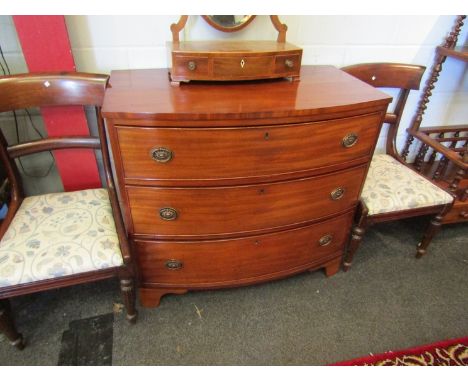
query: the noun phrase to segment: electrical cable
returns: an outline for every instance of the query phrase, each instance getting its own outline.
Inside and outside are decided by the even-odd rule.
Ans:
[[[36,178],[43,178],[48,176],[53,168],[55,163],[55,159],[51,151],[49,149],[49,153],[52,159],[51,163],[45,173],[37,175],[31,173],[25,169],[23,164],[21,158],[18,158],[18,161],[21,167],[22,171],[26,176]],[[4,66],[0,60],[0,67],[4,75],[11,75],[10,69],[7,61],[4,54],[1,44],[0,45],[0,56],[3,61]],[[33,122],[33,119],[28,109],[24,109],[27,115],[31,125],[33,129],[41,139],[45,139],[43,135]],[[13,113],[17,141],[18,145],[20,143],[19,128],[18,117],[15,109]]]

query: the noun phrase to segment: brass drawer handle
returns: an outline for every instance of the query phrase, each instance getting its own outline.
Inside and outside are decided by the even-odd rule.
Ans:
[[[294,61],[290,59],[286,59],[285,62],[285,66],[288,68],[293,68],[294,64]]]
[[[170,221],[172,220],[176,220],[178,216],[178,211],[171,207],[164,207],[159,210],[159,215],[162,220]]]
[[[342,140],[342,144],[345,148],[349,148],[355,145],[358,141],[358,135],[355,133],[354,132],[347,134]]]
[[[183,262],[182,262],[178,260],[173,259],[166,261],[165,265],[167,269],[172,270],[180,270],[183,266]]]
[[[338,200],[342,198],[345,193],[345,188],[341,187],[337,187],[339,188],[334,189],[330,194],[332,200]]]
[[[196,69],[197,65],[195,61],[189,61],[188,64],[188,68],[190,71],[194,71]]]
[[[319,239],[319,245],[322,246],[326,246],[330,244],[332,242],[333,236],[329,234],[327,234]]]
[[[160,148],[153,148],[150,152],[150,154],[151,158],[157,162],[162,163],[166,163],[172,160],[173,156],[173,154],[171,150],[163,147],[158,147]]]
[[[464,211],[460,212],[460,217],[465,219],[468,218],[468,211]]]

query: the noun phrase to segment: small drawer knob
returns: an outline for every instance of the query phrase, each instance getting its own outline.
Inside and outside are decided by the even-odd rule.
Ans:
[[[164,207],[159,210],[159,215],[161,219],[167,221],[176,220],[178,216],[178,212],[174,208],[168,207]]]
[[[355,145],[358,141],[358,135],[355,133],[354,132],[347,134],[342,140],[342,144],[345,148],[349,148]]]
[[[285,66],[288,68],[293,68],[294,64],[294,61],[290,59],[286,59],[285,62]]]
[[[460,217],[466,219],[468,218],[468,211],[464,211],[460,212]]]
[[[163,147],[158,147],[160,148],[154,148],[150,151],[150,155],[153,160],[160,163],[164,163],[168,162],[173,158],[173,154],[171,150]]]
[[[182,262],[178,260],[173,259],[166,261],[165,265],[167,269],[172,270],[180,270],[183,266],[183,262]]]
[[[330,244],[332,242],[333,236],[329,234],[322,236],[319,240],[319,245],[322,246],[326,246]]]
[[[194,71],[196,69],[197,65],[195,61],[189,61],[188,64],[188,68],[190,71]]]
[[[345,193],[345,189],[343,187],[339,187],[335,189],[330,193],[330,195],[332,200],[338,200],[342,198]]]

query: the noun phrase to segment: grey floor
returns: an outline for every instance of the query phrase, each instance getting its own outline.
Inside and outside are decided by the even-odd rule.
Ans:
[[[303,274],[283,280],[255,286],[227,290],[189,293],[185,295],[164,297],[158,309],[139,308],[139,322],[132,327],[127,324],[122,313],[115,313],[113,344],[113,365],[323,365],[364,355],[415,346],[455,337],[468,336],[468,224],[446,226],[433,242],[427,257],[417,260],[412,254],[425,223],[424,218],[402,221],[377,225],[369,231],[356,257],[353,268],[347,273],[341,272],[327,279],[321,271]],[[112,312],[114,303],[120,301],[117,283],[113,280],[17,298],[12,301],[17,317],[17,324],[29,344],[23,352],[15,351],[0,335],[0,365],[57,365],[62,336],[70,321]]]

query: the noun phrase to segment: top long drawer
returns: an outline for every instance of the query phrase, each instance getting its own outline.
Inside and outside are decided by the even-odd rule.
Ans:
[[[147,128],[125,126],[116,126],[125,179],[130,179],[179,180],[200,180],[246,178],[298,172],[323,167],[330,166],[370,155],[380,130],[381,114],[377,113],[355,117],[301,124],[254,127],[224,128]]]

